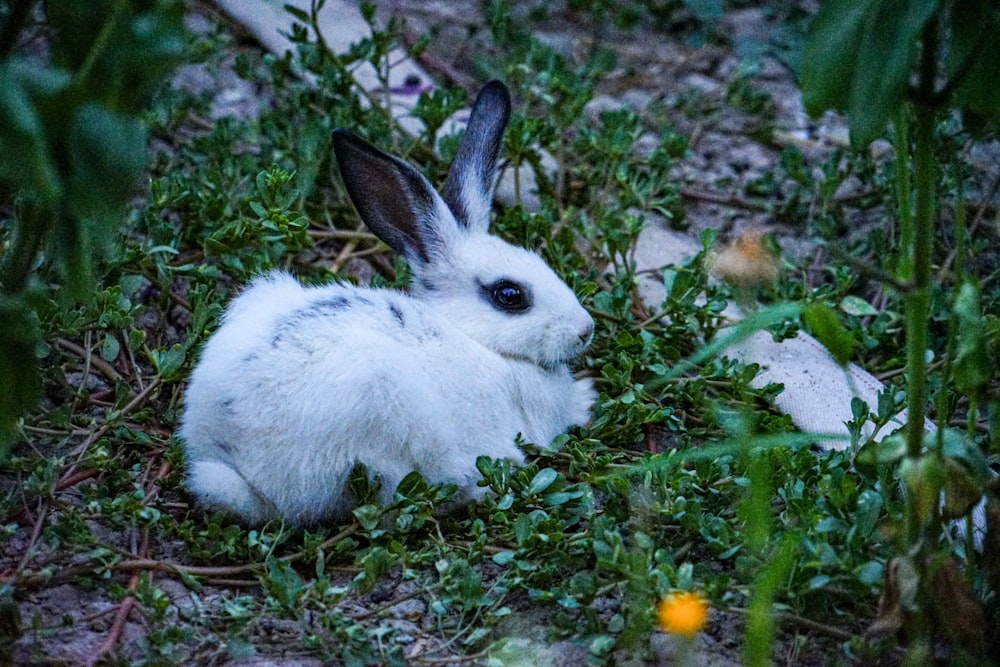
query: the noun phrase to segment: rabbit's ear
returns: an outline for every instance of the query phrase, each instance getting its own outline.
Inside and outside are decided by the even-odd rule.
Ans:
[[[333,133],[333,145],[342,178],[348,193],[362,219],[372,232],[393,249],[411,261],[430,262],[435,251],[445,244],[441,227],[444,203],[425,177],[411,165],[378,149],[344,129],[336,129]]]
[[[465,133],[441,193],[459,224],[473,230],[486,232],[489,225],[489,214],[493,196],[497,164],[511,108],[510,95],[505,85],[498,81],[491,81],[482,88],[473,107]]]

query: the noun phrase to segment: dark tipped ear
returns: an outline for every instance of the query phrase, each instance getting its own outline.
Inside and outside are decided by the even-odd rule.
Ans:
[[[466,130],[442,191],[443,197],[459,223],[466,227],[488,227],[489,217],[498,160],[503,143],[503,137],[509,118],[511,107],[509,91],[500,81],[491,81],[482,88],[473,107]]]
[[[344,129],[338,129],[333,132],[333,146],[343,181],[350,197],[362,219],[372,232],[398,253],[405,255],[408,259],[429,262],[432,248],[444,242],[438,231],[436,206],[437,194],[423,175],[406,162],[385,153]]]

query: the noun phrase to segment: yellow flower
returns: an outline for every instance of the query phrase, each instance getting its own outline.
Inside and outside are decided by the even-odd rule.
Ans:
[[[658,609],[658,618],[661,628],[667,632],[688,637],[693,637],[703,630],[707,623],[709,605],[702,595],[696,592],[680,592],[669,595],[660,602]]]

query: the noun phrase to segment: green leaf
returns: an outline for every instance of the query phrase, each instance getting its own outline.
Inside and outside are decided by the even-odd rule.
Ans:
[[[904,431],[898,431],[877,442],[871,441],[860,449],[854,462],[861,470],[874,471],[878,465],[894,464],[904,457],[907,450],[907,445]]]
[[[13,191],[23,190],[25,195],[52,204],[62,195],[62,183],[55,163],[49,151],[45,120],[38,106],[39,98],[52,98],[68,85],[70,80],[68,73],[14,58],[0,64],[0,126],[0,183],[8,183]]]
[[[961,77],[955,92],[954,104],[962,109],[984,116],[1000,116],[1000,86],[995,85],[1000,79],[1000,42],[995,38],[1000,32],[1000,11],[995,3],[988,0],[965,0],[951,4],[951,39],[946,61],[946,68],[949,80]]]
[[[614,637],[607,635],[602,635],[593,639],[589,646],[589,650],[592,655],[599,656],[605,656],[609,654],[614,647],[615,643]]]
[[[887,421],[897,412],[897,407],[895,398],[888,387],[878,394],[877,405],[877,415],[880,420]]]
[[[158,0],[154,2],[123,2],[107,0],[94,0],[85,3],[65,1],[46,3],[46,10],[51,27],[60,37],[53,41],[53,59],[59,65],[75,72],[75,83],[92,100],[98,100],[108,108],[132,114],[144,108],[165,78],[184,54],[186,38],[183,24],[184,4],[181,0]]]
[[[485,456],[479,456],[476,460],[476,466],[478,471],[487,479],[491,478],[494,472],[494,461],[492,458]]]
[[[528,514],[518,514],[513,526],[513,533],[516,539],[518,546],[525,546],[534,534],[534,527]]]
[[[801,85],[804,105],[808,113],[815,116],[829,109],[845,110],[849,105],[851,87],[856,74],[858,53],[864,38],[864,28],[873,7],[878,0],[831,0],[822,4],[819,12],[810,25],[803,54]]]
[[[96,218],[107,220],[109,228],[112,222],[118,223],[128,199],[134,192],[145,165],[146,153],[146,132],[139,119],[123,115],[94,104],[85,104],[76,112],[71,126],[68,146],[70,159],[69,190],[69,205],[72,213],[82,219]]]
[[[884,566],[879,562],[875,560],[870,560],[856,570],[856,575],[859,581],[873,586],[882,581],[884,573]]]
[[[956,319],[956,347],[953,365],[953,372],[956,388],[962,393],[968,396],[978,396],[990,381],[992,374],[992,365],[987,349],[986,340],[983,332],[984,324],[980,303],[980,292],[973,284],[965,283],[961,287],[954,303],[953,312]]]
[[[179,344],[176,344],[165,350],[155,350],[151,351],[151,359],[161,377],[168,380],[178,373],[183,365],[186,357],[186,351],[184,347]]]
[[[906,456],[899,465],[899,473],[906,486],[907,504],[913,508],[922,523],[926,523],[932,518],[940,498],[940,494],[944,481],[944,467],[940,458],[936,454],[928,453],[916,458]]]
[[[858,146],[867,145],[883,131],[890,117],[904,101],[923,28],[938,9],[938,0],[827,0],[810,27],[803,56],[802,79],[803,99],[808,112],[815,116],[827,109],[843,111],[848,115],[853,143]]]
[[[465,561],[457,561],[453,567],[452,572],[456,579],[457,586],[456,590],[460,596],[463,602],[469,605],[480,602],[483,596],[482,575]]]
[[[846,365],[854,353],[856,341],[843,325],[832,308],[822,303],[816,302],[809,305],[803,313],[803,318],[815,338],[826,347],[840,365]]]
[[[553,507],[559,506],[583,496],[583,492],[579,491],[564,491],[546,495],[543,499],[546,506]]]
[[[86,61],[94,43],[108,18],[112,5],[111,0],[93,0],[87,3],[61,1],[48,3],[46,10],[49,25],[59,34],[59,39],[55,40],[52,47],[52,55],[55,62],[70,69],[77,69]]]
[[[141,288],[145,280],[144,276],[137,274],[133,274],[131,275],[124,275],[120,278],[119,283],[123,295],[131,297],[133,295]]]
[[[311,25],[311,18],[308,13],[297,7],[291,4],[287,4],[282,5],[284,10],[306,25]]]
[[[288,562],[269,557],[267,576],[261,576],[263,587],[282,607],[291,612],[296,612],[296,602],[306,589],[298,575]]]
[[[694,565],[690,562],[684,562],[677,568],[676,577],[676,588],[683,590],[690,590],[694,588]]]
[[[945,428],[939,432],[944,441],[942,449],[946,459],[950,458],[960,462],[971,472],[977,475],[982,485],[986,485],[994,475],[987,460],[977,443],[967,437],[962,431],[951,428]]]
[[[429,491],[429,486],[423,476],[417,471],[411,471],[398,484],[396,490],[396,494],[409,498],[415,498],[425,494]]]
[[[944,500],[941,507],[942,517],[946,519],[955,519],[966,516],[980,500],[984,494],[985,485],[964,466],[954,459],[947,457],[944,461],[945,476],[944,481]]]
[[[367,576],[368,582],[373,584],[389,570],[395,562],[396,558],[391,552],[382,547],[374,547],[360,559],[360,564]]]
[[[869,407],[865,401],[859,397],[856,396],[851,399],[851,406],[853,421],[862,424],[866,422],[870,414],[870,410]]]
[[[150,255],[161,252],[166,253],[172,255],[178,255],[179,251],[175,248],[170,246],[162,245],[159,245],[152,247],[145,252]]]
[[[492,558],[493,562],[499,565],[506,565],[514,561],[515,556],[515,552],[510,550],[506,550],[494,554]]]
[[[830,516],[825,516],[816,524],[815,529],[818,534],[840,531],[844,526],[842,521],[836,517]]]
[[[843,298],[838,307],[847,314],[860,317],[865,316],[874,316],[879,314],[878,310],[876,309],[865,300],[855,296],[850,295]]]
[[[925,26],[938,10],[939,0],[882,0],[875,4],[873,13],[864,24],[864,37],[858,53],[858,65],[851,88],[851,97],[847,112],[851,126],[852,142],[858,146],[865,146],[883,132],[891,115],[898,110],[904,101],[922,32]]]
[[[876,526],[878,520],[883,506],[883,496],[876,491],[870,489],[866,489],[859,494],[857,502],[857,508],[855,516],[855,525],[858,533],[863,537],[870,535]]]
[[[558,474],[553,468],[544,468],[537,473],[532,480],[527,490],[529,495],[535,495],[539,494],[548,488],[556,479]]]
[[[106,361],[113,362],[118,356],[120,352],[120,345],[117,339],[112,335],[106,335],[102,343],[100,350],[101,357]]]
[[[177,573],[180,577],[183,584],[191,590],[197,592],[202,590],[203,586],[199,579],[180,568]]]
[[[71,294],[82,295],[94,285],[91,273],[94,258],[107,255],[124,218],[126,203],[136,188],[145,163],[146,136],[144,127],[138,119],[118,114],[94,104],[84,104],[73,116],[68,140],[69,166],[66,183],[66,197],[63,205],[66,213],[52,229],[51,248],[68,281]]]
[[[35,350],[40,338],[36,320],[24,296],[11,297],[0,294],[0,347],[0,460],[5,460],[15,432],[17,421],[29,408],[33,407],[41,392],[41,383]]]
[[[365,530],[371,531],[377,528],[382,515],[381,511],[376,505],[367,504],[354,509],[352,513]]]

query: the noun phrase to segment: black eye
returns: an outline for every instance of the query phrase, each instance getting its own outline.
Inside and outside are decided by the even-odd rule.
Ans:
[[[502,311],[513,313],[522,312],[530,308],[530,300],[526,289],[518,283],[508,280],[500,280],[487,287],[486,291],[493,305]]]

